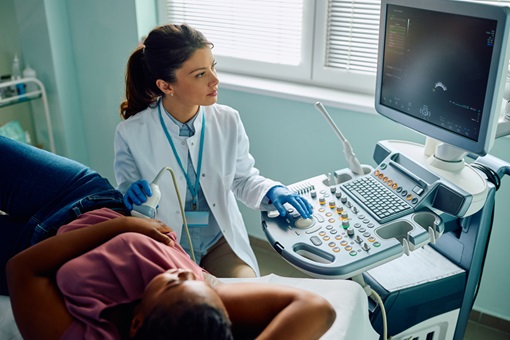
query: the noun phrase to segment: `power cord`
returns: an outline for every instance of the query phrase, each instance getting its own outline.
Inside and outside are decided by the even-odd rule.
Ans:
[[[359,274],[351,278],[351,279],[360,285],[366,293],[368,297],[372,297],[379,306],[381,311],[382,321],[383,325],[383,329],[382,340],[388,340],[387,333],[387,318],[384,304],[379,294],[368,285],[363,278],[362,274]]]
[[[475,162],[470,164],[471,166],[472,167],[484,173],[487,178],[487,180],[494,184],[496,191],[498,190],[501,184],[501,179],[496,172],[492,169],[486,166]]]

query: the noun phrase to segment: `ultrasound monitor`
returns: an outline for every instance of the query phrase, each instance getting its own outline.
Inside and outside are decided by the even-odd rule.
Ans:
[[[507,47],[509,24],[509,11],[507,7],[462,1],[448,0],[383,0],[381,6],[381,22],[375,108],[379,113],[436,140],[446,143],[435,155],[440,159],[449,162],[462,160],[466,152],[482,156],[488,153],[493,143],[501,106],[508,64]]]
[[[486,180],[463,160],[467,154],[481,156],[488,153],[493,144],[500,115],[508,66],[508,46],[510,18],[510,8],[494,4],[454,0],[382,0],[375,100],[375,108],[381,114],[426,136],[425,146],[416,147],[403,143],[395,144],[416,159],[418,163],[466,191],[473,199],[475,212],[484,203],[487,191]]]

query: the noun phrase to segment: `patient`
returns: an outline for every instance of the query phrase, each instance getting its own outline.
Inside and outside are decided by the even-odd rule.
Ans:
[[[44,192],[38,195],[49,167],[56,171],[65,166],[76,170],[75,176],[55,176],[52,182],[66,191],[67,186],[60,182],[59,177],[80,193],[81,183],[86,187],[89,182],[76,180],[87,176],[96,181],[101,177],[83,166],[58,156],[0,137],[0,148],[7,158],[15,163],[6,162],[9,168],[19,166],[22,171],[0,171],[2,176],[0,210],[9,213],[1,218],[0,230],[3,244],[16,244],[11,249],[27,248],[10,259],[6,269],[9,289],[14,316],[23,338],[99,338],[112,339],[123,338],[154,339],[171,337],[177,339],[228,339],[241,333],[262,339],[274,338],[311,339],[318,338],[328,330],[335,318],[335,311],[326,300],[313,293],[288,287],[253,283],[215,284],[216,280],[196,265],[175,241],[175,233],[160,221],[124,216],[124,210],[115,204],[116,198],[102,202],[113,206],[100,208],[100,204],[78,216],[66,217],[70,222],[61,227],[52,225],[52,230],[58,230],[57,235],[36,242],[34,246],[19,244],[20,240],[33,239],[27,226],[20,232],[11,229],[25,225],[20,220],[17,226],[15,214],[11,215],[10,211],[20,212],[24,209],[13,209],[21,193],[29,194],[30,207],[36,206],[37,197],[44,197],[50,203]],[[83,208],[83,204],[59,204],[60,200],[69,196],[69,191],[60,198],[51,198],[54,204]],[[88,199],[94,199],[93,190],[85,190]],[[27,164],[33,171],[23,168],[21,164]],[[40,202],[45,211],[52,210]],[[108,188],[102,184],[100,192]]]
[[[70,222],[82,213],[99,208],[107,207],[125,215],[130,215],[123,204],[123,196],[104,178],[84,165],[74,161],[4,137],[0,136],[0,147],[2,162],[0,169],[0,210],[8,215],[0,214],[0,294],[8,295],[5,277],[5,264],[8,259],[17,253],[30,246],[55,234],[59,227]]]

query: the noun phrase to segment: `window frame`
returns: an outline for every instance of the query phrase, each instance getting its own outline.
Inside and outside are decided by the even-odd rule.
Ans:
[[[324,66],[327,30],[327,23],[329,0],[303,0],[303,23],[301,61],[300,65],[294,66],[239,59],[220,55],[215,55],[217,62],[217,68],[220,73],[229,73],[251,77],[275,80],[279,82],[289,82],[313,86],[325,87],[331,89],[351,91],[357,93],[373,94],[375,87],[375,75],[352,71],[336,69]],[[158,0],[158,24],[166,23],[166,0]]]
[[[215,55],[217,62],[217,69],[222,72],[226,72],[264,78],[274,78],[278,80],[303,82],[303,80],[311,77],[312,67],[312,59],[313,57],[311,49],[304,47],[313,45],[313,32],[309,30],[302,31],[301,43],[303,47],[301,51],[301,61],[299,65],[295,66],[278,64],[235,58],[219,55]],[[303,7],[303,13],[310,12],[315,13],[314,1],[308,1],[304,0]],[[313,25],[313,16],[308,15],[304,15],[302,25]],[[278,76],[274,77],[276,73]]]
[[[227,77],[233,79],[240,79],[239,76],[245,76],[247,80],[259,79],[253,82],[260,84],[259,80],[274,81],[276,88],[281,87],[282,83],[288,83],[293,86],[297,84],[303,85],[303,89],[309,91],[311,87],[336,91],[343,94],[363,95],[375,95],[376,74],[325,66],[326,54],[326,44],[328,24],[328,12],[331,0],[303,0],[303,24],[301,64],[297,66],[274,64],[263,62],[246,60],[218,55],[214,55],[218,63],[217,68],[220,74],[231,74],[235,77]],[[158,24],[166,22],[166,0],[157,0],[158,6]],[[510,3],[508,0],[494,0],[503,3]],[[475,0],[479,2],[486,2],[489,0]]]
[[[315,20],[315,43],[313,48],[316,52],[313,65],[313,73],[311,80],[313,84],[356,93],[369,94],[375,94],[376,74],[342,69],[324,66],[327,55],[327,38],[329,1],[319,1],[317,3],[317,8]]]

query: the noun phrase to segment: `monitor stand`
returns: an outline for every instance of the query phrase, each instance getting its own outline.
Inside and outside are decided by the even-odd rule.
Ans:
[[[470,206],[464,216],[472,215],[482,208],[487,197],[488,189],[486,181],[480,174],[480,173],[464,161],[465,151],[428,137],[427,136],[425,145],[404,141],[400,141],[394,140],[388,141],[395,149],[417,162],[430,171],[460,188],[472,197],[472,201]]]

